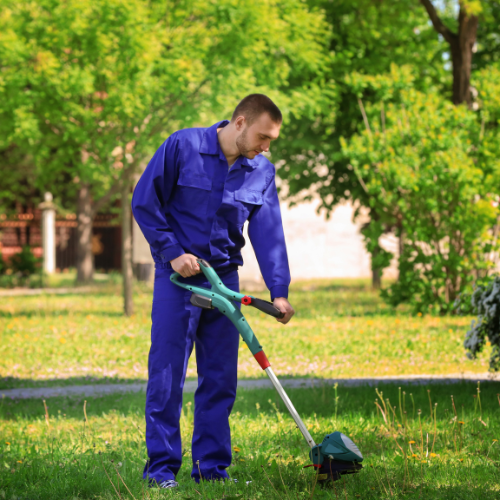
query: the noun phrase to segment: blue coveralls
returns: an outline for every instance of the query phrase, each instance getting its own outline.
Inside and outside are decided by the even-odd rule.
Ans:
[[[135,188],[132,201],[133,214],[150,246],[155,265],[155,280],[153,296],[151,344],[148,362],[149,375],[146,399],[146,441],[149,459],[143,475],[159,482],[175,478],[181,465],[182,454],[179,421],[182,405],[182,393],[189,356],[195,343],[198,375],[198,387],[195,394],[194,427],[192,445],[192,477],[199,482],[199,470],[205,479],[226,478],[232,454],[228,419],[236,397],[239,333],[232,323],[216,309],[204,310],[190,304],[190,292],[171,283],[169,278],[173,271],[170,261],[185,253],[190,253],[209,262],[229,288],[239,292],[238,266],[243,264],[240,249],[246,244],[242,232],[245,221],[249,221],[248,232],[265,282],[273,300],[277,297],[288,297],[290,275],[280,210],[275,181],[275,168],[262,154],[250,159],[240,156],[230,169],[218,142],[217,129],[230,123],[226,120],[207,128],[183,129],[172,134],[155,153]],[[202,274],[180,280],[210,288],[210,284]]]

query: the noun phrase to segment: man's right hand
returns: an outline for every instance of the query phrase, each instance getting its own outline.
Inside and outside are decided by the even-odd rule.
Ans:
[[[201,273],[202,271],[197,261],[197,257],[191,254],[186,253],[170,261],[171,264],[174,271],[178,273],[185,278]]]

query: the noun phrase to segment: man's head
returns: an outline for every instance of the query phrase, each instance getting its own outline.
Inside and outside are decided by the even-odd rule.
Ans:
[[[252,159],[258,154],[264,151],[268,151],[270,146],[270,141],[278,138],[282,121],[282,115],[279,109],[270,98],[262,94],[251,94],[243,99],[236,108],[231,119],[231,123],[237,131],[236,144],[240,154],[248,158]]]

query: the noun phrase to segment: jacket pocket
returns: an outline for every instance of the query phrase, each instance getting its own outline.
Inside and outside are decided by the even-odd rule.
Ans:
[[[259,191],[247,189],[240,189],[234,192],[234,204],[235,208],[234,215],[236,225],[243,225],[245,221],[249,218],[254,209],[263,204],[263,193]]]
[[[177,184],[178,186],[191,187],[200,189],[208,191],[212,191],[212,179],[206,175],[188,170],[184,170],[180,172]]]
[[[181,171],[177,183],[175,190],[175,194],[173,202],[177,211],[182,213],[206,216],[208,205],[210,199],[212,187],[212,179],[206,175],[187,170],[188,171]]]

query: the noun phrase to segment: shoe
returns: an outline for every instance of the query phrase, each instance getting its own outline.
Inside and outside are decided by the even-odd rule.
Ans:
[[[228,478],[224,481],[234,482],[236,484],[238,483],[238,479],[234,478]],[[246,481],[246,485],[250,484],[253,481]]]
[[[166,489],[167,488],[173,488],[178,486],[178,483],[174,480],[166,480],[158,484],[158,487]]]

